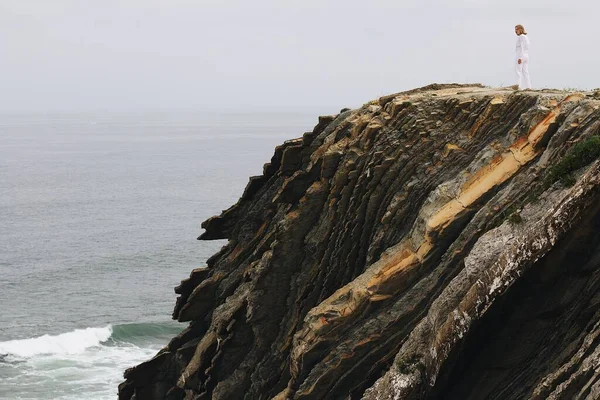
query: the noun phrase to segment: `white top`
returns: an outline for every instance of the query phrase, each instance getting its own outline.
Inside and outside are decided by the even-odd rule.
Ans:
[[[529,51],[530,43],[529,39],[526,35],[522,34],[517,36],[516,51],[517,60],[518,59],[528,59],[529,57]]]

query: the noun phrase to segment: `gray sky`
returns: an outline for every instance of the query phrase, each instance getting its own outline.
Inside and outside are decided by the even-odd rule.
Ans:
[[[435,82],[479,82],[493,86],[513,84],[514,25],[521,22],[527,28],[531,42],[530,70],[534,87],[579,88],[600,88],[600,53],[597,48],[600,37],[600,3],[596,0],[460,0],[456,1],[424,0],[121,0],[0,0],[0,110],[172,109],[321,106],[336,109],[358,106],[378,96]]]

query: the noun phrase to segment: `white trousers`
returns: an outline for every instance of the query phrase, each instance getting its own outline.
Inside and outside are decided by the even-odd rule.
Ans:
[[[521,64],[518,64],[518,60],[515,61],[516,67],[516,82],[520,89],[532,89],[531,82],[528,67],[529,62],[528,57],[524,57]]]

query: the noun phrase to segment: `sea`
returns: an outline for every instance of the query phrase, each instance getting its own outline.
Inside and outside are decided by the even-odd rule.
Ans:
[[[207,259],[225,245],[225,241],[198,241],[201,222],[234,204],[242,193],[250,176],[262,174],[262,165],[270,160],[276,145],[312,129],[323,109],[196,111],[189,110],[129,112],[124,111],[0,113],[0,399],[115,399],[125,369],[149,359],[186,326],[170,319],[176,296],[172,289],[195,268],[204,266]]]

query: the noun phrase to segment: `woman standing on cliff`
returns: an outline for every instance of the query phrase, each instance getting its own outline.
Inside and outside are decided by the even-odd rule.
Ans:
[[[517,87],[520,89],[531,89],[531,82],[528,68],[529,62],[529,52],[530,42],[524,27],[520,24],[515,26],[515,33],[517,34],[516,53],[516,67]]]

